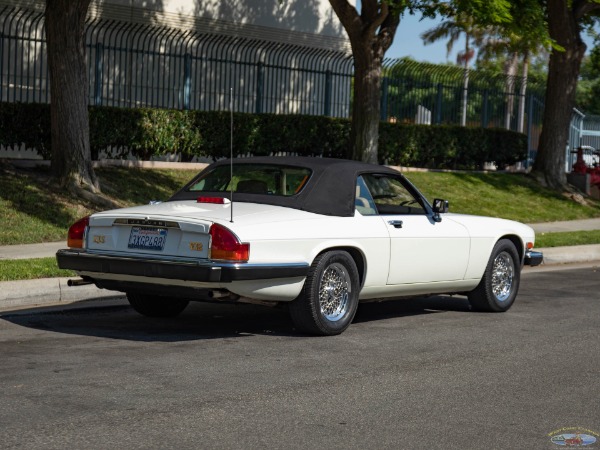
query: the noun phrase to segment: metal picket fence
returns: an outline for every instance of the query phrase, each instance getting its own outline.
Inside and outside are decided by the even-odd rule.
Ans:
[[[352,70],[352,58],[343,52],[225,36],[201,34],[191,31],[106,20],[95,20],[88,23],[86,36],[90,86],[90,104],[123,107],[150,107],[184,109],[217,110],[229,109],[230,94],[233,90],[233,109],[240,112],[265,113],[292,113],[348,117]],[[0,12],[0,100],[12,102],[49,102],[50,98],[43,13],[14,7],[4,7]]]
[[[88,21],[86,38],[90,88],[89,103],[95,105],[210,110],[230,109],[231,92],[234,111],[254,113],[303,114],[349,117],[352,105],[351,92],[354,62],[348,54],[338,51],[226,36],[204,34],[193,31],[101,19]],[[467,72],[456,66],[427,64],[403,59],[384,61],[380,119],[402,123],[445,124],[506,128],[525,132],[529,137],[530,161],[534,156],[541,125],[543,106],[543,89],[520,78],[471,70]],[[50,102],[43,13],[19,7],[4,6],[0,11],[0,102]]]
[[[401,123],[434,124],[439,125],[450,124],[502,128],[523,132],[528,135],[530,152],[526,167],[535,156],[540,134],[543,111],[544,87],[534,84],[527,85],[527,81],[521,77],[513,77],[502,74],[471,70],[466,70],[457,66],[428,64],[406,59],[386,59],[384,63],[384,75],[382,83],[381,119]]]

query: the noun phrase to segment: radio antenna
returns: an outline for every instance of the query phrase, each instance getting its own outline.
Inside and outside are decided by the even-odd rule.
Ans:
[[[233,91],[231,87],[230,88],[230,148],[230,202],[231,200],[230,207],[230,222],[233,223]]]

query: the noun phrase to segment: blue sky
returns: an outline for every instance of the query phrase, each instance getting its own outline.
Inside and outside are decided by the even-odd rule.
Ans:
[[[422,61],[434,63],[443,63],[447,61],[455,63],[457,53],[464,45],[464,39],[462,39],[454,45],[453,51],[449,58],[447,56],[446,41],[440,41],[433,44],[424,45],[420,35],[424,32],[436,26],[441,20],[424,19],[419,21],[420,15],[410,15],[406,14],[402,19],[395,36],[394,42],[386,54],[386,57],[393,58],[398,58],[409,56],[418,61]]]
[[[420,14],[412,16],[407,14],[402,19],[395,36],[394,42],[390,48],[386,53],[386,58],[399,58],[407,56],[412,57],[415,61],[429,62],[438,64],[447,62],[456,63],[456,55],[464,46],[464,38],[455,43],[451,55],[447,57],[446,41],[440,41],[433,44],[424,45],[420,35],[424,32],[436,26],[441,20],[424,19],[420,21]],[[593,40],[584,33],[582,35],[588,47],[588,52],[593,46]]]

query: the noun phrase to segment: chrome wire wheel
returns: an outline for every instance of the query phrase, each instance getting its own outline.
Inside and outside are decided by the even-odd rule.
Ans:
[[[336,262],[328,266],[324,271],[320,279],[318,295],[321,314],[328,320],[334,322],[339,320],[346,315],[349,305],[349,295],[351,292],[351,279],[345,267],[341,264]]]
[[[494,295],[498,301],[503,302],[507,300],[510,296],[512,291],[514,275],[515,270],[513,260],[507,252],[502,252],[497,255],[493,262],[491,286]]]
[[[312,263],[306,278],[302,291],[298,297],[289,304],[289,310],[294,324],[298,330],[321,336],[328,336],[337,335],[345,331],[351,324],[358,307],[360,287],[359,283],[360,277],[355,261],[348,252],[341,250],[330,250],[319,254]]]

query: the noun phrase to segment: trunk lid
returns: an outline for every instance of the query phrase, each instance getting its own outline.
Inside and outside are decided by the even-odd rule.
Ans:
[[[94,253],[129,254],[144,255],[151,258],[174,257],[201,259],[209,257],[210,238],[209,231],[213,222],[227,223],[231,217],[231,204],[209,204],[192,201],[177,201],[150,205],[139,206],[97,213],[91,216],[87,236],[87,250]],[[258,217],[278,207],[258,204],[236,203],[233,207],[236,220],[253,216]]]

